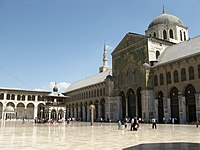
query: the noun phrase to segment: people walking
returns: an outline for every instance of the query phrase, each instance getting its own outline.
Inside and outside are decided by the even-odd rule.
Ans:
[[[152,129],[156,129],[157,128],[156,124],[156,120],[154,116],[152,119]]]
[[[137,118],[138,117],[134,117],[133,119],[132,117],[131,124],[131,129],[129,130],[133,131],[137,131],[138,127],[139,129],[139,124]]]
[[[200,123],[200,121],[198,120],[194,123],[196,124],[196,127],[197,129]]]

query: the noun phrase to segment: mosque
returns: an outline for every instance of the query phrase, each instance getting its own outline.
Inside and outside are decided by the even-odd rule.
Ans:
[[[154,19],[149,25],[144,35],[133,33],[127,33],[112,52],[112,68],[108,66],[108,60],[106,46],[104,46],[103,59],[103,65],[99,69],[99,73],[71,84],[64,93],[59,93],[56,84],[52,92],[31,91],[5,88],[0,89],[0,119],[20,119],[24,118],[28,119],[41,118],[54,119],[58,120],[73,117],[83,121],[90,121],[90,112],[89,107],[92,103],[95,107],[94,112],[94,121],[115,121],[127,117],[137,117],[147,122],[153,117],[157,118],[159,123],[167,122],[184,123],[193,122],[200,119],[200,67],[200,36],[189,38],[188,27],[177,17],[166,12],[164,8],[162,14]]]

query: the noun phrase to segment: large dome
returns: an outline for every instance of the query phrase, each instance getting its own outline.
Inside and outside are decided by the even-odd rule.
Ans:
[[[150,24],[148,28],[148,29],[154,26],[162,24],[172,24],[179,25],[183,26],[184,25],[182,21],[177,17],[176,16],[164,13],[163,14],[155,18]]]

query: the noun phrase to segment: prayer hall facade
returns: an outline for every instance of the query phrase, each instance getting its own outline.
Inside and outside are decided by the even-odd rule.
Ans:
[[[108,66],[108,60],[106,46],[104,46],[103,61],[103,65],[99,69],[99,73],[71,84],[63,94],[54,89],[53,92],[43,92],[7,89],[0,89],[0,118],[7,118],[11,115],[16,118],[21,118],[26,117],[32,119],[36,117],[45,117],[49,119],[55,118],[59,119],[74,118],[84,121],[90,121],[90,111],[89,107],[92,103],[95,107],[94,112],[94,121],[115,121],[127,117],[137,117],[148,123],[151,118],[155,117],[159,123],[175,122],[176,123],[186,123],[193,122],[200,119],[200,41],[200,36],[189,38],[188,28],[178,17],[168,14],[163,8],[163,13],[151,21],[144,35],[129,32],[121,40],[112,53],[112,68]]]

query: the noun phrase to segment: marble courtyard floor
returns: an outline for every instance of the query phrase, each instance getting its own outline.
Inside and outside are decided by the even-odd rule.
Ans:
[[[22,121],[0,121],[0,150],[94,150],[120,150],[122,149],[127,150],[160,149],[164,150],[169,149],[181,149],[185,150],[190,149],[195,150],[200,149],[200,128],[196,128],[195,125],[182,125],[160,124],[157,125],[157,129],[151,129],[151,124],[141,124],[138,131],[129,131],[130,127],[128,125],[128,129],[118,130],[117,123],[94,123],[93,127],[90,126],[90,123],[74,123],[68,124],[64,123],[56,124],[36,124],[30,121],[26,121],[23,125]]]

